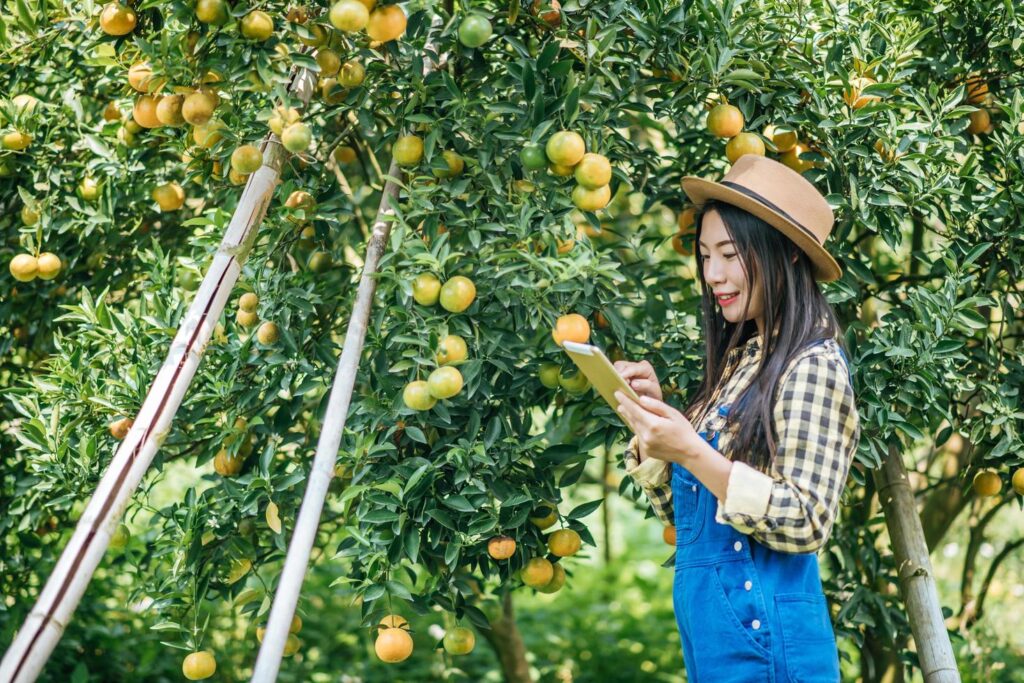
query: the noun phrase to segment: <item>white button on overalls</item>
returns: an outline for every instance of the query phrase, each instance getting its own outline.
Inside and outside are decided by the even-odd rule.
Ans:
[[[754,619],[756,620],[753,620],[751,625],[754,630],[759,630],[761,625],[761,621]]]
[[[740,541],[736,541],[734,545],[734,548],[737,552],[742,550],[742,544]]]
[[[744,583],[744,587],[746,591],[750,591],[752,588],[752,582],[748,580]]]

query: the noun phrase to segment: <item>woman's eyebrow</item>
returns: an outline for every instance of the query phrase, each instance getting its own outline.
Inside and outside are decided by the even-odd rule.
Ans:
[[[718,242],[715,246],[716,247],[720,247],[727,244],[731,244],[734,243],[734,240],[727,240],[729,239]],[[707,246],[702,240],[698,243],[702,246],[707,247]]]

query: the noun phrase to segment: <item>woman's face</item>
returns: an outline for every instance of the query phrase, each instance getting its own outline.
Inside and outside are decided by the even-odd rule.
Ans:
[[[703,218],[699,251],[699,257],[702,265],[704,278],[714,293],[715,300],[726,320],[733,324],[752,319],[757,321],[759,331],[763,332],[762,316],[763,298],[759,280],[753,287],[749,285],[740,256],[718,212],[712,209]],[[749,302],[749,309],[744,314]]]

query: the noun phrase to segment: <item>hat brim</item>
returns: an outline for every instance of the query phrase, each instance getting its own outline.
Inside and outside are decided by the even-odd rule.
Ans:
[[[698,208],[711,199],[719,200],[744,210],[760,218],[783,233],[808,255],[814,268],[814,276],[817,281],[828,282],[838,280],[842,274],[842,269],[828,251],[812,236],[781,214],[745,194],[716,182],[693,176],[685,176],[681,183],[683,191]]]

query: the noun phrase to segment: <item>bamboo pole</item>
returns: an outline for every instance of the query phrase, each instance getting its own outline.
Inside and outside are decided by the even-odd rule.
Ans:
[[[171,428],[172,421],[198,368],[202,355],[255,240],[257,232],[277,186],[281,168],[287,153],[272,133],[262,142],[263,166],[249,177],[227,230],[157,374],[126,438],[121,442],[40,595],[0,664],[0,681],[7,683],[26,683],[38,677],[69,622],[109,544],[112,535],[130,499]],[[289,90],[307,104],[313,91],[313,74],[305,69],[295,69]]]
[[[959,683],[960,679],[938,596],[937,589],[921,522],[900,451],[891,445],[888,456],[880,469],[875,471],[875,478],[896,560],[900,586],[915,642],[921,668],[926,683]]]
[[[388,243],[399,187],[396,179],[401,177],[401,167],[392,159],[368,245],[362,273],[328,403],[312,467],[282,572],[279,579],[263,640],[256,660],[252,681],[262,683],[276,680],[293,616],[307,569],[320,518],[334,469],[349,409],[377,283],[377,267]],[[423,72],[424,78],[434,70],[435,65],[429,54],[433,47],[433,37],[428,37],[425,47],[428,56],[424,61]],[[431,30],[435,33],[440,24],[439,15],[434,15]]]

